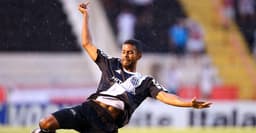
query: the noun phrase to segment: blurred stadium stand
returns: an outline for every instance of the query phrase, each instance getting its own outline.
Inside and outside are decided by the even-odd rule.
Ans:
[[[139,62],[138,71],[147,74],[155,76],[160,83],[166,84],[167,80],[164,75],[172,64],[177,64],[182,74],[182,84],[189,87],[181,87],[179,94],[183,97],[188,98],[191,94],[189,89],[198,86],[198,77],[202,72],[202,66],[207,60],[211,60],[214,66],[218,69],[220,77],[218,77],[224,84],[221,88],[225,88],[226,84],[236,85],[235,89],[230,89],[231,93],[220,92],[219,89],[213,89],[212,98],[223,98],[219,95],[224,95],[231,99],[238,99],[236,98],[249,99],[255,95],[256,82],[255,65],[249,54],[246,43],[234,23],[229,31],[219,29],[218,18],[217,13],[214,12],[216,5],[210,1],[201,0],[194,2],[183,0],[153,0],[153,3],[149,7],[152,17],[152,23],[144,30],[136,31],[135,37],[146,43],[145,52],[141,62]],[[87,55],[83,55],[80,45],[81,16],[77,10],[77,6],[82,0],[71,1],[63,0],[53,0],[49,1],[41,0],[1,0],[0,5],[0,14],[3,21],[0,22],[1,33],[0,34],[0,84],[8,86],[14,86],[18,84],[43,84],[47,85],[62,84],[96,84],[100,76],[99,70],[93,62],[89,59]],[[201,56],[196,59],[192,57],[186,56],[180,58],[175,56],[170,50],[168,45],[167,32],[168,27],[174,23],[176,19],[182,17],[190,17],[198,21],[204,28],[206,32],[206,39],[207,54]],[[92,0],[90,6],[91,18],[90,23],[95,45],[108,53],[112,56],[119,56],[119,50],[116,41],[116,18],[124,1],[116,0]],[[197,96],[202,96],[198,87],[193,93]],[[135,7],[134,11],[143,11],[147,8]],[[159,66],[158,71],[154,71],[153,66]],[[140,15],[141,12],[137,12],[136,15]]]
[[[174,24],[177,19],[178,18],[182,18],[186,16],[185,12],[183,11],[181,6],[178,0],[173,0],[169,1],[163,0],[153,0],[152,3],[146,5],[140,4],[142,5],[137,5],[128,0],[122,0],[124,1],[116,0],[102,0],[102,5],[103,3],[107,15],[114,32],[115,35],[117,35],[117,21],[116,21],[118,16],[121,12],[123,7],[127,7],[131,8],[132,12],[136,17],[138,21],[135,25],[135,33],[134,37],[139,39],[146,44],[144,46],[143,48],[144,52],[153,53],[166,53],[170,52],[170,48],[168,44],[168,30],[169,26]],[[142,20],[144,19],[151,19],[149,20]],[[147,21],[145,22],[139,22],[141,21]]]
[[[202,98],[202,96],[200,88],[196,86],[181,86],[178,91],[177,93],[180,97],[188,99],[194,98],[192,97]]]
[[[210,96],[210,99],[217,100],[238,100],[239,98],[239,90],[237,86],[233,85],[220,85],[218,86],[214,86],[212,92]]]
[[[0,53],[0,60],[1,64],[0,69],[0,80],[1,84],[10,85],[12,86],[16,84],[43,84],[47,85],[52,84],[84,84],[89,83],[94,81],[93,76],[87,76],[92,74],[92,72],[88,70],[88,66],[85,59],[83,58],[82,54],[62,53],[57,54],[41,53],[20,53],[14,52],[16,53]]]
[[[200,0],[196,2],[181,0],[181,2],[188,15],[194,19],[199,21],[202,24],[206,31],[206,37],[207,53],[212,60],[214,64],[215,64],[219,71],[220,76],[222,79],[224,84],[233,84],[237,85],[240,91],[239,98],[244,99],[250,99],[253,97],[256,86],[255,84],[256,74],[255,68],[256,68],[255,62],[252,58],[247,47],[247,43],[246,43],[237,26],[234,22],[231,23],[229,29],[224,29],[220,23],[222,15],[220,10],[221,0],[214,1],[214,0],[204,1],[206,0]]]
[[[234,5],[235,13],[235,17],[234,19],[236,23],[237,24],[239,29],[244,37],[246,42],[247,42],[250,53],[251,51],[252,53],[255,46],[255,44],[254,44],[256,40],[255,40],[256,38],[254,36],[256,29],[256,22],[255,24],[256,18],[256,3],[255,1],[251,1],[254,3],[250,3],[252,7],[254,7],[255,8],[251,10],[255,13],[250,16],[243,16],[240,11],[241,1],[242,0],[234,0],[233,7]]]
[[[77,42],[77,39],[74,35],[71,29],[71,26],[68,22],[66,14],[64,13],[62,5],[59,0],[48,1],[42,0],[17,0],[13,1],[7,0],[1,0],[0,4],[1,14],[0,16],[2,21],[0,25],[1,27],[0,40],[1,44],[0,47],[0,51],[5,51],[12,52],[10,51],[22,52],[26,51],[31,52],[50,52],[73,51],[77,52],[81,51],[81,50]]]

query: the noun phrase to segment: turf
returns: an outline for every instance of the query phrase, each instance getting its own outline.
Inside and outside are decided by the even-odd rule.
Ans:
[[[156,128],[151,127],[143,128],[130,128],[126,127],[119,130],[119,133],[254,133],[256,132],[256,128],[236,128],[232,127],[220,128],[164,128],[160,127]],[[23,127],[6,127],[0,126],[0,133],[30,133],[33,128]],[[78,133],[72,130],[58,130],[57,133]]]

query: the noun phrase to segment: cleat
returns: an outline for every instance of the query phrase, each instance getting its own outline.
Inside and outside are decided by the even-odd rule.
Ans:
[[[35,129],[31,132],[34,133],[40,133],[41,130],[38,128],[36,129]]]

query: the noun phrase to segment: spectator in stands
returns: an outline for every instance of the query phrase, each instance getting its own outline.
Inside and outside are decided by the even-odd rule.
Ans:
[[[232,0],[222,0],[221,2],[220,13],[222,14],[220,14],[222,17],[221,23],[224,29],[228,29],[232,20],[234,19],[234,1]]]
[[[167,82],[166,81],[167,88],[170,93],[177,94],[178,89],[180,86],[182,81],[181,76],[182,75],[180,69],[179,71],[178,67],[176,63],[174,63],[170,65],[170,69],[166,72],[166,76]]]
[[[160,79],[160,74],[159,73],[161,72],[162,68],[161,64],[157,63],[153,63],[150,68],[150,76],[151,74],[154,78],[155,76],[155,79],[159,81]]]
[[[189,32],[188,40],[187,42],[186,49],[187,53],[193,57],[195,57],[195,58],[199,56],[205,52],[204,37],[204,32],[202,27],[197,22],[190,19],[187,19],[186,24],[187,28]]]
[[[136,17],[131,10],[132,9],[128,6],[124,6],[124,8],[122,8],[122,10],[119,14],[117,18],[117,32],[118,44],[123,44],[121,43],[128,39],[130,38],[134,38],[134,32],[136,20]]]
[[[172,26],[171,25],[168,32],[169,38],[170,46],[172,50],[174,50],[175,53],[180,56],[180,55],[184,55],[185,53],[186,44],[188,39],[188,31],[186,27],[185,26],[185,19],[180,19],[182,18],[178,19],[176,23]]]
[[[243,24],[245,24],[248,20],[249,22],[252,21],[255,14],[254,5],[255,4],[254,0],[238,0],[238,7],[239,15]]]
[[[201,87],[202,97],[207,99],[210,96],[213,86],[218,83],[217,76],[217,71],[213,66],[213,64],[209,61],[205,61],[207,62],[203,63],[202,70],[200,74],[199,83],[200,89]]]

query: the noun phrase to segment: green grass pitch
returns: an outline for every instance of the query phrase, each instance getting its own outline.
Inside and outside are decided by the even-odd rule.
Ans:
[[[126,127],[119,130],[119,133],[254,133],[256,132],[256,128],[236,128],[232,127],[220,128],[176,128],[158,127],[154,127],[136,128],[132,128]],[[6,127],[0,126],[0,133],[29,133],[31,132],[33,128],[15,127]],[[72,130],[58,130],[57,133],[78,133]]]

